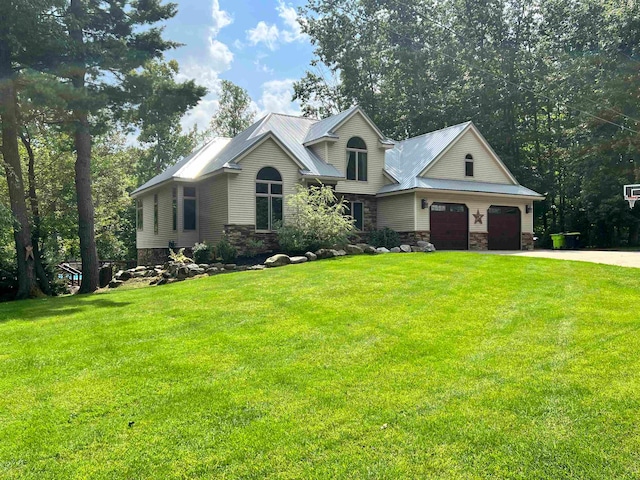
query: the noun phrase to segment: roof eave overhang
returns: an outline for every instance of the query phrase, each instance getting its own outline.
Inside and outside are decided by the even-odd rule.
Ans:
[[[327,142],[334,143],[338,141],[340,137],[336,136],[323,136],[304,143],[303,144],[304,147],[309,147],[323,142]]]
[[[415,192],[419,192],[455,195],[476,196],[495,197],[521,199],[540,201],[545,199],[545,196],[541,195],[534,195],[512,194],[496,192],[468,191],[464,190],[442,189],[425,188],[415,187],[411,188],[389,192],[385,192],[376,194],[377,197],[383,197]]]
[[[301,178],[308,181],[311,180],[317,180],[321,182],[336,182],[340,181],[345,180],[345,177],[322,176],[309,173],[302,173],[301,171]]]

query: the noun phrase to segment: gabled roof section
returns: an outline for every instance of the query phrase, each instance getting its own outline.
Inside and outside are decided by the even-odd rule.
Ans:
[[[344,178],[343,174],[332,165],[325,162],[310,149],[302,145],[312,126],[320,122],[315,119],[278,114],[268,114],[232,139],[219,137],[211,141],[132,192],[133,197],[143,191],[170,180],[196,180],[226,169],[241,171],[242,167],[237,163],[243,156],[268,138],[273,138],[298,166],[302,176],[336,180]]]
[[[412,179],[417,176],[424,170],[471,125],[470,121],[440,130],[415,137],[396,143],[395,148],[387,151],[385,157],[385,164],[387,172],[401,184]]]
[[[309,130],[303,142],[306,147],[319,141],[326,140],[335,140],[339,138],[336,132],[347,120],[357,113],[360,113],[371,127],[377,134],[380,140],[383,145],[394,145],[393,141],[385,137],[379,129],[360,106],[355,106],[340,113],[317,122]]]
[[[385,170],[390,177],[397,180],[397,183],[386,185],[377,193],[382,195],[417,189],[426,190],[446,190],[545,198],[540,194],[520,185],[483,137],[472,122],[466,122],[399,142],[398,141],[393,149],[387,151],[385,157]],[[512,180],[513,185],[484,182],[428,178],[425,174],[462,135],[472,129]]]
[[[169,167],[163,172],[142,185],[132,192],[133,195],[173,179],[193,180],[199,176],[208,163],[209,159],[216,156],[220,151],[224,149],[231,139],[224,137],[217,137],[201,147],[197,149],[189,155],[180,160],[174,165]]]

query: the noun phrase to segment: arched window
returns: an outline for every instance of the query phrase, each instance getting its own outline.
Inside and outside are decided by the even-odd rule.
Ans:
[[[347,144],[347,180],[367,181],[367,147],[365,142],[359,137],[352,137]]]
[[[471,154],[467,154],[465,158],[465,176],[469,177],[473,177],[474,175],[474,162],[473,157]]]
[[[261,231],[273,231],[276,227],[276,222],[281,222],[283,218],[283,184],[281,175],[274,167],[264,167],[258,172],[256,180],[256,230]]]

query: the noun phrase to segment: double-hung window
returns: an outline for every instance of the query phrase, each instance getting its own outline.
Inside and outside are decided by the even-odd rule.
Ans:
[[[188,187],[184,186],[183,189],[183,230],[196,230],[196,187]]]
[[[354,225],[357,231],[364,231],[364,210],[362,202],[347,202],[346,205],[345,214],[352,217],[354,220]]]

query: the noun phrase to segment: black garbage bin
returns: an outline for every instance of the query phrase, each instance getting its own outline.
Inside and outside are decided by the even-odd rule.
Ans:
[[[570,249],[578,249],[580,246],[580,232],[569,232],[571,233],[566,233],[564,234],[565,238],[565,248]]]

